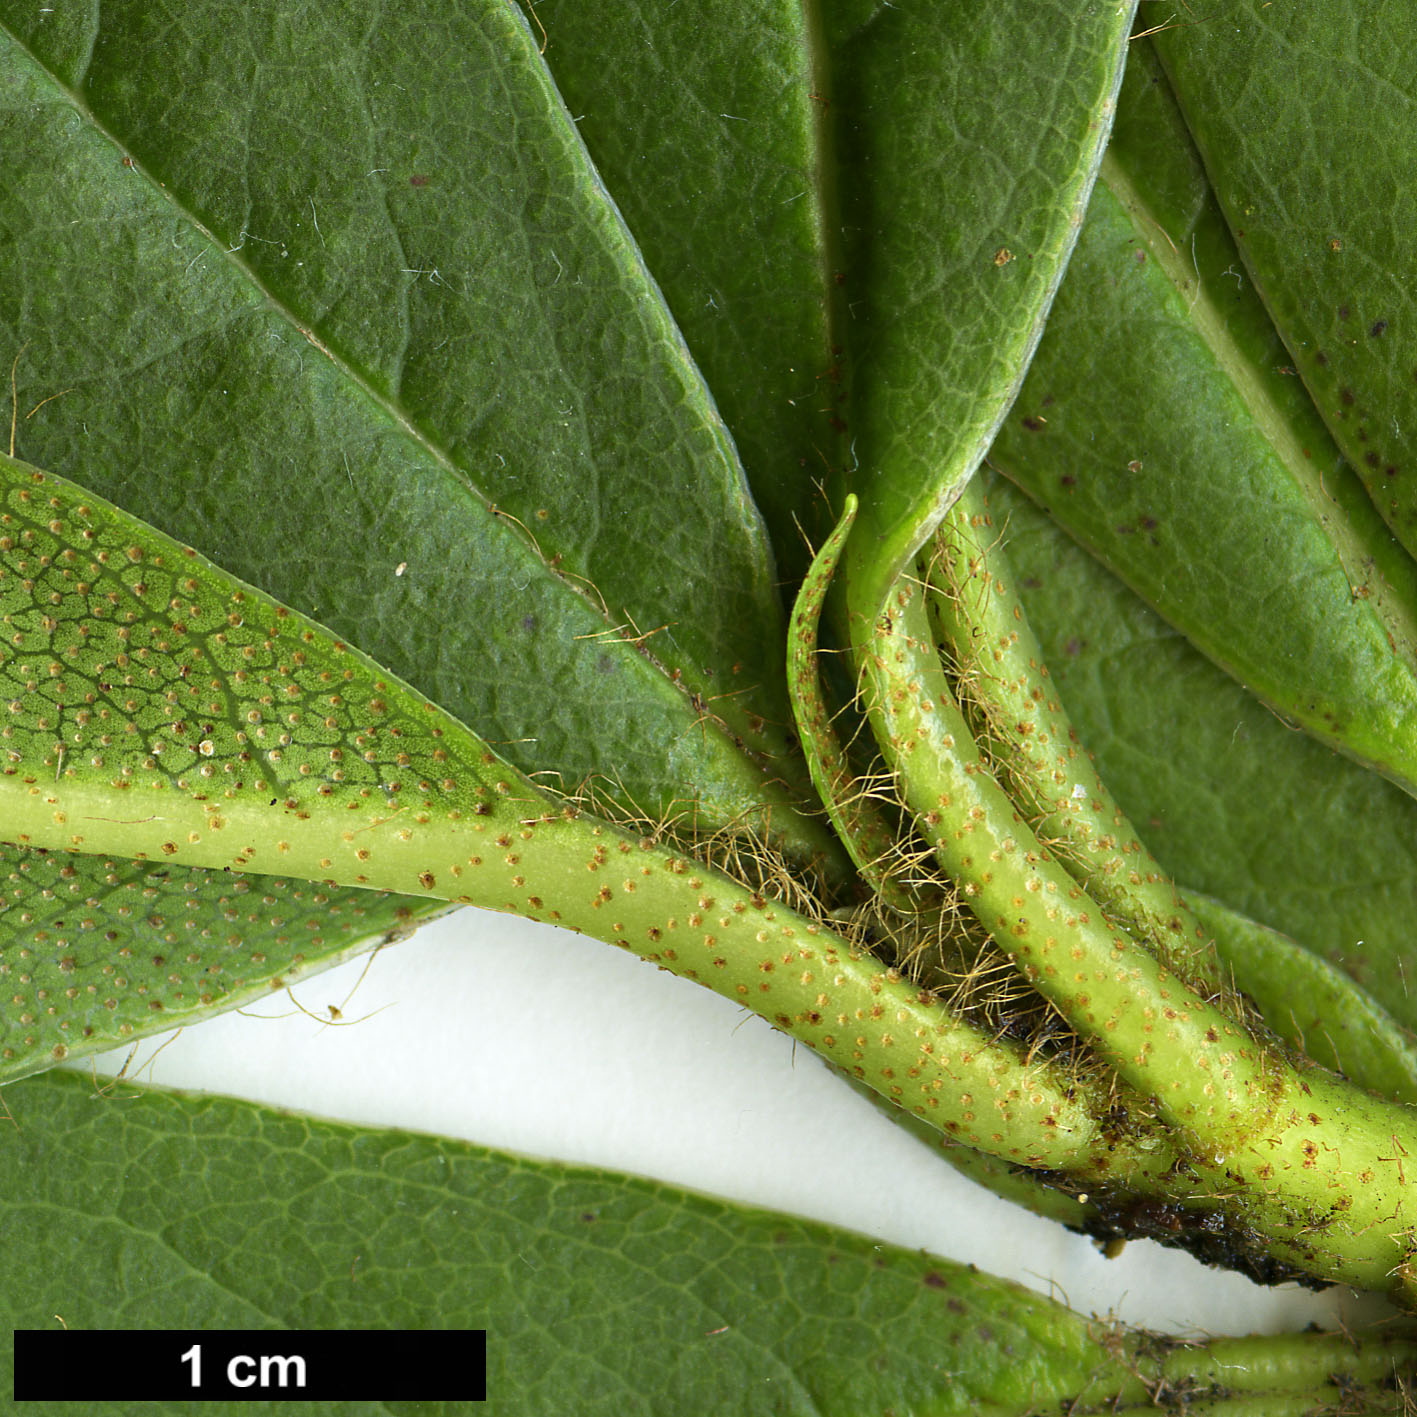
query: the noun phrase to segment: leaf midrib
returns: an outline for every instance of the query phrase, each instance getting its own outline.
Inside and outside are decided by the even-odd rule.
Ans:
[[[1351,583],[1362,582],[1366,551],[1333,501],[1327,497],[1296,436],[1229,330],[1198,272],[1187,271],[1178,251],[1118,160],[1109,150],[1104,156],[1099,176],[1130,218],[1138,236],[1174,290],[1187,302],[1189,323],[1244,404],[1259,431],[1307,505],[1311,517],[1323,527]],[[1415,671],[1417,664],[1410,647],[1417,643],[1417,620],[1392,596],[1383,596],[1367,604],[1392,635],[1397,653]]]
[[[707,722],[761,771],[766,765],[743,741],[744,723],[733,723],[709,706],[714,687],[694,674],[687,660],[677,676],[636,637],[630,636],[589,581],[557,567],[517,519],[499,510],[497,504],[430,434],[420,427],[396,401],[380,391],[355,365],[324,342],[298,315],[294,309],[271,290],[240,254],[242,246],[229,246],[164,184],[156,179],[97,115],[78,88],[68,83],[6,24],[0,21],[0,32],[46,77],[54,92],[67,102],[81,121],[108,143],[124,163],[124,170],[136,176],[218,255],[262,301],[265,306],[328,360],[342,378],[383,414],[462,491],[471,496],[483,513],[503,528],[516,528],[511,539],[556,587],[590,607],[593,615],[651,665],[670,693],[692,714],[696,723]],[[87,72],[99,30],[96,22],[83,67]],[[576,141],[581,139],[571,124]]]
[[[818,226],[817,247],[820,257],[820,278],[828,353],[840,371],[841,385],[848,408],[851,396],[852,350],[849,338],[845,288],[837,283],[836,273],[846,271],[842,216],[838,179],[839,169],[831,110],[834,89],[832,57],[821,0],[801,0],[803,39],[813,86],[813,147],[812,174],[816,190],[813,211]],[[835,461],[843,463],[847,445],[844,429],[838,431],[834,443]],[[814,525],[802,529],[812,538],[818,528]],[[829,525],[821,533],[825,538]]]

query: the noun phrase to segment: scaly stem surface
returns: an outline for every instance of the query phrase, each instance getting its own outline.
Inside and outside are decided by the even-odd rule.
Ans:
[[[1066,711],[1014,586],[1002,531],[993,527],[986,491],[977,479],[941,524],[928,570],[929,616],[971,721],[983,717],[985,749],[1041,840],[1106,912],[1152,942],[1160,957],[1213,1000],[1228,996],[1224,1008],[1243,1017],[1236,989],[1258,1005],[1269,1028],[1301,1053],[1307,1050],[1300,1018],[1326,1020],[1325,1039],[1341,1072],[1372,1092],[1417,1103],[1417,1057],[1409,1043],[1352,979],[1307,950],[1212,900],[1183,898],[1159,867],[1097,772]]]
[[[1209,946],[1211,937],[1149,852],[1097,772],[1058,697],[1040,647],[1007,575],[1007,560],[991,526],[986,493],[976,477],[938,529],[928,597],[932,626],[949,647],[960,674],[962,692],[978,707],[1000,746],[1014,798],[1028,810],[1035,832],[1107,912],[1160,942],[1172,964],[1215,993],[1226,982]]]
[[[876,738],[900,776],[901,792],[967,902],[1026,979],[1057,1008],[1130,1087],[1154,1101],[1182,1138],[1195,1169],[1231,1193],[1278,1249],[1317,1276],[1387,1290],[1410,1304],[1417,1296],[1412,1262],[1417,1238],[1405,1209],[1412,1200],[1403,1162],[1417,1149],[1412,1109],[1380,1102],[1316,1069],[1305,1072],[1187,984],[1100,908],[1041,845],[983,762],[935,650],[921,584],[902,579],[887,609],[858,646]]]
[[[622,946],[759,1012],[892,1100],[969,1144],[1019,1164],[1063,1168],[1105,1144],[1099,1115],[1060,1069],[949,1015],[926,993],[831,929],[653,840],[639,838],[543,794],[463,725],[329,632],[65,479],[6,461],[0,474],[0,836],[20,845],[245,871],[273,872],[466,903],[558,923]]]

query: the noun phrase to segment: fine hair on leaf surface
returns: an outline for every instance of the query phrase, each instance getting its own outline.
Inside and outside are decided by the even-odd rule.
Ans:
[[[1174,23],[1155,5],[746,0],[720,6],[333,4],[66,9],[0,1],[0,124],[11,166],[0,202],[0,345],[9,368],[10,438],[0,473],[0,1072],[37,1147],[66,1083],[30,1075],[272,994],[463,905],[585,934],[696,984],[802,1045],[984,1186],[1099,1239],[1153,1238],[1266,1283],[1348,1286],[1417,1308],[1417,1009],[1406,986],[1417,862],[1417,521],[1406,452],[1417,330],[1400,278],[1417,259],[1391,157],[1417,146],[1416,28],[1374,0],[1338,13],[1240,0]],[[1002,1414],[1187,1402],[1195,1412],[1287,1411],[1336,1346],[1316,1337],[1274,1346],[1294,1381],[1222,1393],[1211,1359],[1036,1315],[1057,1380],[1020,1388],[992,1343],[926,1341],[930,1381],[865,1362],[880,1336],[822,1314],[735,1349],[745,1289],[714,1295],[708,1231],[754,1223],[672,1201],[696,1261],[628,1226],[598,1256],[705,1278],[645,1379],[647,1411],[749,1411],[744,1385],[833,1412],[810,1354],[850,1354],[852,1411],[961,1406]],[[292,1175],[347,1143],[312,1126],[305,1143],[257,1112],[151,1096],[133,1101],[135,1149],[170,1121],[275,1136]],[[576,1070],[582,1030],[543,1024],[548,979],[529,967],[487,1012],[540,1039],[534,1066],[555,1083]],[[1351,1391],[1400,1411],[1407,1350],[1378,1341]],[[202,1162],[162,1140],[172,1213],[204,1214]],[[428,1152],[425,1164],[526,1180],[546,1207],[588,1183]],[[545,1388],[522,1366],[507,1410],[578,1410],[569,1376]],[[700,1343],[728,1353],[689,1399],[669,1370]],[[298,1209],[276,1188],[263,1244],[299,1248]],[[602,1336],[565,1342],[588,1372],[618,1343],[611,1285]],[[966,1282],[927,1265],[888,1300],[915,1286],[970,1307]],[[229,1257],[182,1231],[191,1272],[226,1274]],[[1067,1365],[1115,1357],[1126,1374],[1090,1392]],[[652,1059],[646,1086],[714,1092],[712,1068],[685,1084]],[[527,1082],[510,1053],[483,1068],[513,1098]],[[526,1251],[576,1295],[552,1241]],[[371,1188],[398,1152],[366,1134]],[[340,1324],[381,1312],[351,1281]],[[624,1017],[625,1032],[663,1040],[667,1018]],[[112,1298],[112,1255],[89,1295]]]

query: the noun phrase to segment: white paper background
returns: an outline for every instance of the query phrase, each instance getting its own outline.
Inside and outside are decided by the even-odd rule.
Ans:
[[[1269,1332],[1381,1315],[1386,1306],[1339,1290],[1263,1289],[1146,1242],[1129,1244],[1120,1259],[1107,1261],[1090,1241],[1005,1203],[965,1179],[848,1089],[809,1052],[738,1006],[596,941],[506,916],[464,910],[426,927],[413,939],[304,982],[294,995],[312,1015],[339,1007],[346,1022],[330,1026],[299,1012],[286,994],[274,995],[258,1008],[140,1043],[126,1070],[134,1078],[237,1095],[331,1117],[442,1133],[521,1152],[641,1173],[731,1199],[793,1212],[964,1261],[1068,1301],[1075,1309],[1179,1334]],[[100,1056],[97,1070],[115,1074],[129,1057],[127,1049]]]

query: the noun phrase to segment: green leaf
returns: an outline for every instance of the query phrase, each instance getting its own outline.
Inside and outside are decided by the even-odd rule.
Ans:
[[[1082,742],[1095,754],[1099,771],[1158,859],[1184,885],[1217,897],[1246,915],[1283,932],[1347,971],[1407,1028],[1417,1027],[1417,993],[1407,980],[1411,935],[1411,882],[1417,875],[1417,804],[1399,788],[1287,726],[1201,655],[1005,482],[995,481],[989,494],[1008,518],[1010,555],[1026,609]]]
[[[1156,41],[1241,253],[1303,379],[1342,451],[1365,481],[1374,503],[1409,550],[1417,546],[1417,477],[1408,455],[1408,441],[1417,416],[1417,311],[1405,277],[1417,261],[1417,192],[1396,174],[1394,160],[1417,144],[1417,90],[1410,61],[1417,28],[1410,10],[1373,0],[1338,7],[1250,0],[1223,0],[1198,23],[1164,27]]]
[[[558,816],[553,803],[456,721],[332,634],[79,486],[0,455],[0,621],[9,633],[0,657],[0,679],[8,692],[0,784],[6,833],[20,844],[226,869],[291,870],[305,878],[459,898],[462,872],[477,880],[484,853],[503,853],[492,875],[522,859],[510,842],[531,841],[542,816]],[[437,840],[459,840],[450,863]]]
[[[691,326],[695,279],[735,290],[732,313],[690,333],[744,432],[779,537],[803,488],[801,438],[819,431],[838,472],[848,460],[828,436],[845,409],[852,472],[869,505],[851,605],[869,614],[975,462],[1020,379],[1069,247],[1106,127],[1128,5],[1055,6],[1051,28],[1032,9],[843,3],[797,15],[779,5],[736,6],[709,46],[705,95],[734,83],[734,49],[772,50],[740,88],[782,127],[731,157],[732,125],[694,124],[693,98],[655,105],[652,93],[691,75],[696,31],[658,14],[625,104],[599,133],[609,195],[517,9],[491,0],[436,13],[432,7],[198,7],[177,21],[146,5],[60,15],[0,0],[0,124],[18,159],[0,206],[0,327],[21,359],[15,416],[24,447],[90,491],[36,483],[53,507],[10,507],[8,671],[13,682],[6,829],[35,841],[245,865],[286,848],[309,876],[473,899],[582,926],[695,977],[673,930],[707,912],[720,983],[802,1037],[823,1026],[840,1062],[893,1079],[897,1035],[938,1040],[939,1009],[873,958],[822,948],[850,996],[811,1003],[810,971],[780,970],[833,936],[823,912],[798,918],[729,883],[706,887],[686,860],[555,809],[514,766],[571,788],[598,775],[657,825],[686,801],[710,823],[767,817],[799,856],[823,845],[788,732],[776,566],[728,433],[670,310]],[[795,287],[780,299],[723,251],[757,226],[780,181],[804,174],[812,202],[772,231]],[[775,345],[789,372],[822,358],[856,372],[851,401],[786,413],[751,363]],[[247,621],[231,584],[101,503],[94,487],[192,541],[298,608],[294,617],[252,590]],[[691,241],[676,239],[684,207],[661,201],[678,169],[712,175],[724,190]],[[894,1089],[922,1113],[945,1067],[924,1042]],[[295,694],[291,742],[257,743],[275,697]],[[658,113],[656,183],[635,185],[631,157]],[[583,70],[614,57],[636,20],[628,11],[614,34],[578,51]],[[637,188],[648,265],[611,198]],[[237,633],[191,633],[196,616],[220,607]],[[114,644],[111,595],[146,655]],[[820,92],[826,34],[836,49],[833,89]],[[111,812],[125,793],[157,809],[144,817]],[[770,17],[778,43],[751,45],[755,21]],[[763,198],[727,211],[745,178]],[[1053,1108],[1031,1081],[1018,1105]],[[245,651],[266,681],[241,687]],[[323,634],[316,615],[376,661]],[[766,332],[742,342],[757,305]],[[93,535],[114,563],[87,559]]]
[[[468,729],[353,647],[84,489],[0,455],[0,623],[11,633],[0,653],[0,684],[8,693],[0,735],[0,820],[19,845],[235,870],[284,871],[333,885],[393,890],[501,910],[591,933],[746,1004],[856,1076],[964,1141],[1030,1164],[1056,1166],[1075,1150],[1105,1146],[1095,1112],[1062,1072],[934,1007],[934,999],[832,928],[819,905],[797,887],[800,911],[767,886],[721,872],[650,835],[634,836],[537,788]],[[976,1092],[998,1098],[1022,1145],[972,1101]],[[138,978],[163,977],[164,961],[135,965]],[[82,1014],[80,999],[68,995],[59,1019]],[[23,994],[11,1006],[32,1012]]]
[[[829,139],[830,83],[817,5],[775,0],[717,6],[710,25],[694,5],[587,5],[578,0],[541,0],[534,15],[547,32],[545,56],[588,149],[626,218],[731,431],[777,552],[780,575],[794,585],[805,572],[818,487],[837,464],[843,380],[834,303],[840,299],[833,165]]]
[[[832,472],[867,499],[867,523],[857,543],[883,559],[860,603],[881,594],[968,477],[1014,392],[1071,245],[1110,119],[1130,7],[1093,3],[1059,21],[1070,42],[1061,55],[1034,13],[929,5],[733,6],[709,32],[676,6],[648,11],[551,4],[536,10],[547,29],[547,56],[599,164],[625,210],[743,449],[750,478],[794,583],[805,570],[800,529],[826,533],[812,485]]]
[[[834,64],[833,93],[844,226],[847,312],[844,329],[851,365],[847,486],[861,497],[861,517],[846,550],[849,604],[872,621],[890,588],[976,468],[1018,389],[1073,245],[1110,126],[1132,7],[1124,3],[969,6],[929,4],[827,5]]]
[[[1417,569],[1393,542],[1297,381],[1263,307],[1249,285],[1163,78],[1145,49],[1139,47],[1122,90],[1116,129],[1074,258],[1025,386],[989,457],[1208,656],[1283,714],[1327,742],[1417,788]]]
[[[300,880],[115,860],[99,856],[36,851],[0,844],[0,969],[5,1007],[0,1012],[0,1080],[18,1077],[153,1034],[265,996],[378,944],[391,943],[447,909],[440,903],[360,889],[316,886]]]
[[[1308,1402],[1333,1371],[1384,1411],[1383,1383],[1417,1351],[1407,1328],[1367,1337],[1360,1356],[1340,1337],[1233,1341],[1169,1352],[1167,1345],[1087,1321],[1052,1302],[963,1266],[790,1217],[736,1207],[654,1183],[592,1170],[561,1168],[430,1136],[363,1130],[223,1099],[130,1089],[98,1096],[85,1078],[58,1072],[5,1090],[14,1124],[0,1142],[0,1221],[7,1237],[1,1306],[11,1328],[67,1327],[488,1328],[490,1413],[798,1413],[813,1417],[893,1411],[1000,1416],[1057,1408],[1079,1412],[1149,1410],[1163,1378],[1189,1392],[1192,1412],[1230,1412],[1223,1394],[1240,1389],[1286,1413],[1295,1393]],[[335,1409],[346,1414],[429,1410],[373,1401]],[[111,1405],[84,1408],[96,1417],[120,1411]]]
[[[15,161],[0,208],[8,250],[0,290],[0,345],[19,353],[20,410],[23,448],[349,636],[530,769],[556,773],[568,789],[599,775],[653,816],[689,799],[720,823],[776,798],[775,826],[803,845],[822,836],[794,819],[782,788],[788,717],[772,556],[721,420],[628,233],[601,185],[519,15],[492,0],[438,12],[436,65],[418,12],[369,6],[292,10],[270,0],[177,28],[150,6],[108,8],[89,22],[20,4],[0,5],[0,124]],[[208,67],[210,43],[242,53],[239,66]]]
[[[1283,1040],[1324,1067],[1373,1092],[1417,1106],[1417,1045],[1367,993],[1358,987],[1350,977],[1285,936],[1246,919],[1222,903],[1192,892],[1187,901],[1216,939],[1218,954],[1232,971],[1237,986],[1258,1006],[1268,1026]]]

